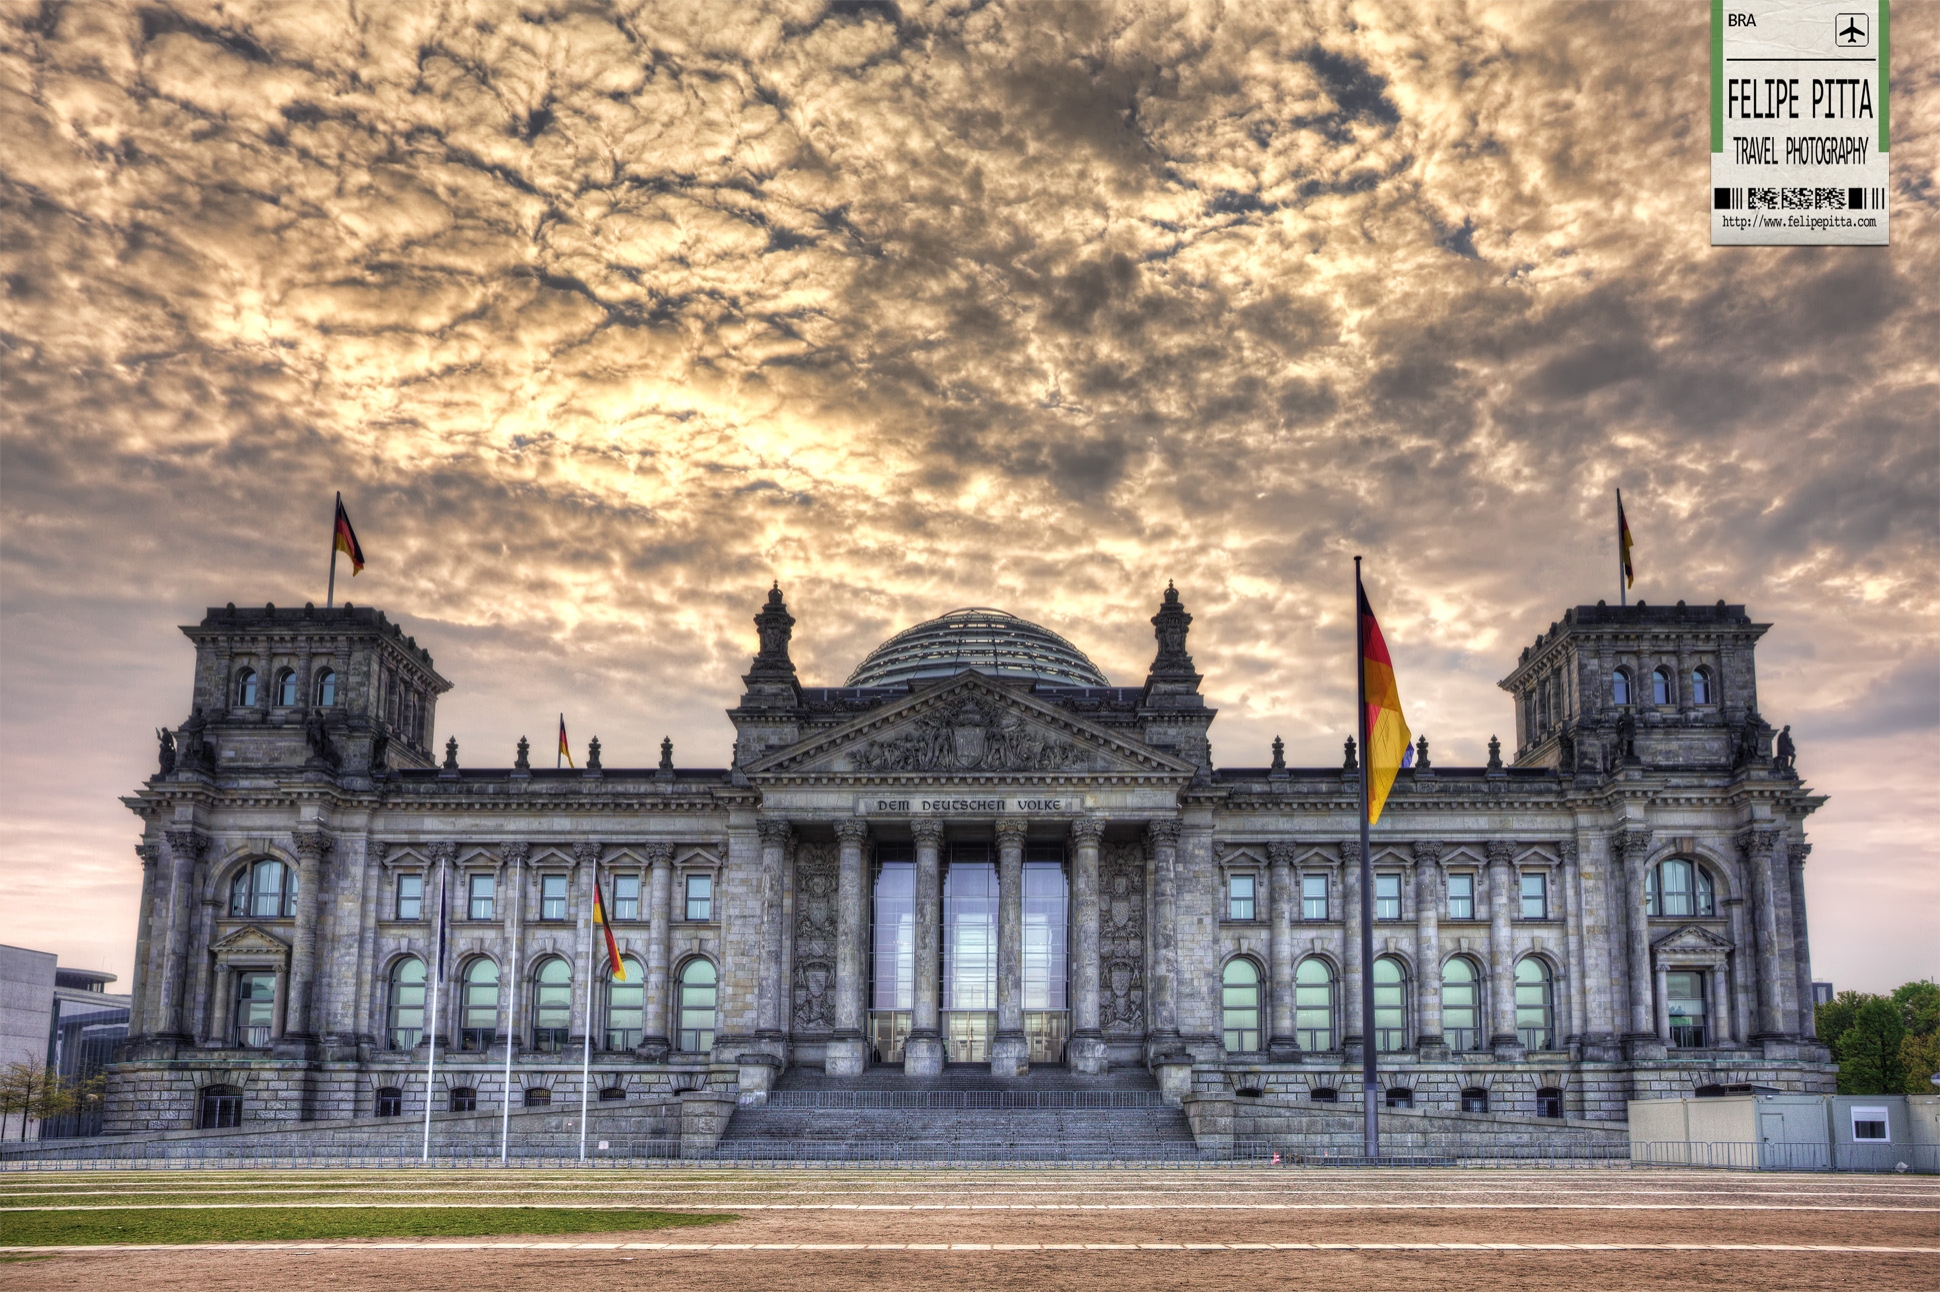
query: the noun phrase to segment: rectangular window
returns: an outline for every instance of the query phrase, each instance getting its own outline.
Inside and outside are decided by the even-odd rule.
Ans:
[[[711,921],[712,887],[712,876],[708,874],[689,874],[685,881],[685,919],[689,921]]]
[[[1525,872],[1520,877],[1521,918],[1539,920],[1548,918],[1547,903],[1546,874],[1539,872]]]
[[[1475,876],[1471,873],[1451,873],[1448,877],[1448,919],[1468,920],[1475,918]]]
[[[567,876],[559,874],[548,874],[541,877],[540,919],[547,921],[564,921],[567,917]]]
[[[420,921],[423,917],[423,892],[424,878],[421,873],[398,874],[396,895],[395,918],[400,921]]]
[[[1255,919],[1255,875],[1232,875],[1229,881],[1229,919],[1236,921],[1251,921]]]
[[[1328,882],[1325,874],[1307,874],[1302,877],[1302,919],[1323,921],[1328,918]]]
[[[494,919],[495,893],[495,876],[487,874],[469,876],[469,894],[468,919],[480,921],[488,921]]]
[[[1889,1138],[1888,1108],[1882,1106],[1854,1106],[1850,1109],[1854,1142],[1887,1142]]]
[[[1401,876],[1395,872],[1375,875],[1375,919],[1380,920],[1399,920],[1401,916]]]
[[[614,877],[612,918],[616,921],[637,921],[640,917],[640,879],[638,875],[618,875]]]
[[[276,974],[272,971],[246,971],[237,976],[235,1015],[236,1044],[243,1047],[260,1048],[270,1045],[273,1024]]]

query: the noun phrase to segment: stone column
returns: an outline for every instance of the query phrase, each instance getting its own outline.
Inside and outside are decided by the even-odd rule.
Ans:
[[[991,1047],[992,1076],[1017,1077],[1027,1073],[1029,1065],[1028,1041],[1023,1028],[1023,920],[1022,863],[1027,824],[1023,818],[1007,817],[997,821],[999,896],[997,986],[997,1028]]]
[[[427,989],[424,1042],[444,1049],[458,1032],[463,1003],[453,981],[460,958],[451,932],[454,889],[463,886],[463,877],[456,870],[457,847],[453,842],[442,841],[432,844],[427,854],[432,866],[426,873],[424,904],[427,915],[427,941],[424,956],[427,967]],[[446,932],[442,963],[438,935],[441,923]],[[455,893],[458,910],[466,910],[466,894]],[[432,1031],[433,993],[437,993],[436,1030]]]
[[[781,1041],[786,984],[783,963],[784,869],[791,830],[787,821],[768,819],[760,822],[758,827],[761,841],[761,924],[757,1005],[757,1038],[776,1045]]]
[[[137,936],[130,988],[131,1010],[129,1036],[134,1039],[145,1035],[149,1028],[147,1013],[148,962],[152,941],[151,933],[159,853],[159,848],[150,842],[135,846],[142,870],[142,883],[138,905]]]
[[[1668,967],[1659,959],[1653,966],[1654,1006],[1653,1026],[1658,1040],[1668,1045],[1669,1039],[1668,990]]]
[[[1646,902],[1646,875],[1651,836],[1648,830],[1627,830],[1612,840],[1622,859],[1622,886],[1624,894],[1629,1012],[1629,1040],[1653,1040],[1657,1037],[1654,1016],[1654,986],[1650,961],[1648,914]]]
[[[285,1028],[282,1040],[286,1049],[305,1050],[314,1046],[317,1034],[314,1026],[317,928],[323,859],[330,846],[329,836],[318,830],[299,830],[293,835],[297,859],[297,899]]]
[[[861,1074],[868,1066],[869,1052],[863,1029],[867,923],[865,915],[866,887],[865,849],[869,833],[865,823],[852,818],[834,823],[839,847],[837,899],[836,964],[834,991],[834,1031],[825,1051],[825,1072],[830,1075],[853,1076]]]
[[[216,1031],[219,1016],[211,1013],[214,966],[207,949],[213,944],[218,910],[217,895],[207,891],[207,885],[198,885],[202,890],[199,902],[199,915],[192,945],[202,948],[202,953],[195,956],[195,980],[190,1000],[192,1018],[188,1021],[187,1030],[194,1036],[197,1047],[219,1043]]]
[[[1739,896],[1723,899],[1730,937],[1734,945],[1729,962],[1731,1035],[1739,1043],[1747,1042],[1756,1031],[1756,978],[1752,948],[1755,940],[1747,914],[1745,898]]]
[[[357,942],[355,996],[347,1011],[352,1019],[342,1031],[344,1041],[367,1049],[380,1048],[387,1044],[388,984],[374,985],[377,928],[387,909],[394,915],[394,892],[385,882],[387,873],[381,861],[389,850],[388,845],[365,837],[363,841],[359,896],[355,908]]]
[[[1340,1010],[1342,1025],[1341,1047],[1348,1061],[1359,1062],[1364,1038],[1362,1011],[1362,987],[1363,969],[1359,940],[1359,924],[1362,889],[1360,870],[1361,845],[1357,839],[1342,843],[1342,899],[1340,917],[1342,930],[1341,983],[1343,997]]]
[[[942,822],[935,819],[920,819],[911,823],[915,843],[914,906],[914,987],[911,1027],[905,1042],[905,1074],[909,1076],[937,1076],[943,1068],[943,1046],[940,1031],[940,964],[942,908],[940,851],[943,839]]]
[[[575,922],[579,953],[584,955],[580,971],[576,975],[568,1042],[574,1055],[580,1053],[588,1034],[596,1031],[600,1010],[596,1007],[594,992],[603,979],[598,969],[605,959],[603,940],[595,931],[592,922],[594,886],[598,883],[598,862],[603,848],[597,842],[583,841],[573,844],[572,851],[578,866],[581,895],[579,918]],[[524,893],[514,893],[513,902],[523,901]],[[506,977],[501,973],[501,991]]]
[[[643,1038],[637,1053],[640,1058],[652,1062],[665,1062],[671,1050],[672,1027],[670,1019],[670,950],[672,903],[672,844],[662,843],[648,846],[645,851],[650,868],[649,883],[649,932],[644,999]]]
[[[1803,1039],[1817,1039],[1815,1007],[1813,1003],[1811,962],[1810,958],[1803,871],[1812,845],[1801,840],[1788,840],[1787,855],[1793,925],[1793,959],[1796,985],[1795,994],[1798,1021],[1797,1033]]]
[[[1707,970],[1706,976],[1709,1016],[1706,1021],[1706,1046],[1714,1049],[1732,1040],[1732,1028],[1726,966],[1721,958]]]
[[[1071,827],[1074,851],[1075,963],[1073,975],[1073,1030],[1067,1046],[1067,1064],[1074,1071],[1096,1075],[1108,1068],[1108,1054],[1101,1030],[1101,921],[1099,875],[1099,849],[1104,823],[1096,817],[1080,817]]]
[[[1299,1051],[1294,1026],[1294,970],[1293,917],[1296,898],[1293,865],[1295,846],[1290,842],[1269,843],[1270,984],[1271,1018],[1268,1045],[1269,1058],[1277,1063],[1298,1061]]]
[[[1588,979],[1584,949],[1583,895],[1577,845],[1573,836],[1559,840],[1557,847],[1561,865],[1562,900],[1564,904],[1566,953],[1568,966],[1567,994],[1570,1004],[1570,1030],[1566,1037],[1571,1041],[1580,1041],[1590,1028],[1587,1018],[1586,990]]]
[[[1520,1041],[1515,1022],[1515,962],[1512,927],[1512,862],[1515,846],[1510,840],[1495,840],[1488,844],[1490,923],[1490,1043],[1492,1047],[1513,1057]]]
[[[166,933],[161,981],[156,992],[155,1033],[162,1039],[177,1044],[188,1043],[184,999],[187,983],[186,975],[194,907],[194,880],[207,840],[193,829],[172,829],[167,832],[170,866],[166,907]]]
[[[1438,841],[1421,841],[1414,845],[1417,929],[1416,957],[1418,968],[1416,1038],[1424,1059],[1430,1050],[1439,1052],[1445,1049],[1442,1028],[1439,917],[1442,896],[1440,858],[1444,847]]]
[[[1154,1030],[1152,1054],[1169,1056],[1182,1050],[1177,1021],[1177,879],[1180,824],[1177,820],[1163,819],[1151,822],[1148,829],[1154,864],[1155,914],[1154,944],[1156,965],[1152,983]]]
[[[1780,964],[1778,922],[1772,859],[1778,833],[1769,827],[1745,830],[1738,839],[1746,859],[1754,922],[1754,948],[1758,1006],[1757,1027],[1752,1039],[1784,1038],[1786,1034],[1781,981],[1786,968]]]
[[[528,1023],[521,1013],[525,983],[523,945],[523,911],[526,900],[526,877],[524,865],[530,854],[529,844],[521,839],[503,843],[500,851],[510,871],[502,896],[503,926],[507,953],[501,963],[500,987],[505,1026],[500,1041],[514,1057],[520,1052],[520,1028]]]

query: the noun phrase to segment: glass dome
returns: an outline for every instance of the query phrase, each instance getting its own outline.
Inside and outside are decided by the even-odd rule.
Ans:
[[[1063,686],[1106,687],[1110,683],[1085,654],[1054,632],[1005,612],[988,608],[957,609],[902,631],[871,652],[847,679],[846,687],[904,686],[922,680],[947,677],[973,669],[1002,678],[1030,679]]]

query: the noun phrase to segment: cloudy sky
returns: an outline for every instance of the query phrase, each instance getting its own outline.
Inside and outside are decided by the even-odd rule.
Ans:
[[[1000,606],[1063,632],[1122,684],[1143,679],[1158,593],[1173,578],[1191,610],[1220,762],[1259,765],[1280,733],[1294,762],[1334,763],[1352,718],[1351,554],[1364,553],[1412,719],[1444,762],[1473,763],[1514,721],[1496,680],[1565,606],[1615,596],[1611,490],[1624,487],[1646,600],[1741,601],[1773,626],[1758,656],[1766,717],[1793,726],[1807,782],[1825,794],[1809,875],[1817,976],[1872,990],[1940,971],[1940,691],[1935,570],[1940,538],[1939,6],[1902,5],[1894,17],[1892,248],[1709,248],[1705,6],[1477,4],[656,4],[0,1],[0,938],[127,975],[134,933],[137,821],[116,801],[153,770],[154,729],[187,716],[192,649],[176,630],[212,605],[323,602],[332,491],[343,490],[370,562],[339,594],[403,620],[456,685],[439,710],[467,765],[508,764],[521,733],[543,746],[558,710],[616,766],[651,763],[666,733],[683,765],[724,765],[754,611],[772,578],[787,590],[805,680],[838,684],[871,646],[908,624],[964,604]]]

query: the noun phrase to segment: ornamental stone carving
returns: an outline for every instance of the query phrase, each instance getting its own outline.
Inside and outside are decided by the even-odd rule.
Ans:
[[[792,1026],[796,1034],[826,1034],[833,1030],[834,1021],[839,869],[839,844],[800,841],[795,851],[794,962],[792,981]]]
[[[1100,843],[1100,1027],[1107,1034],[1142,1036],[1145,1029],[1145,977],[1146,854],[1142,840]]]
[[[873,740],[853,755],[857,769],[876,772],[975,771],[1058,771],[1086,769],[1091,761],[1086,749],[1026,722],[1017,713],[997,711],[974,700],[969,700],[946,714],[925,716],[895,736]]]

